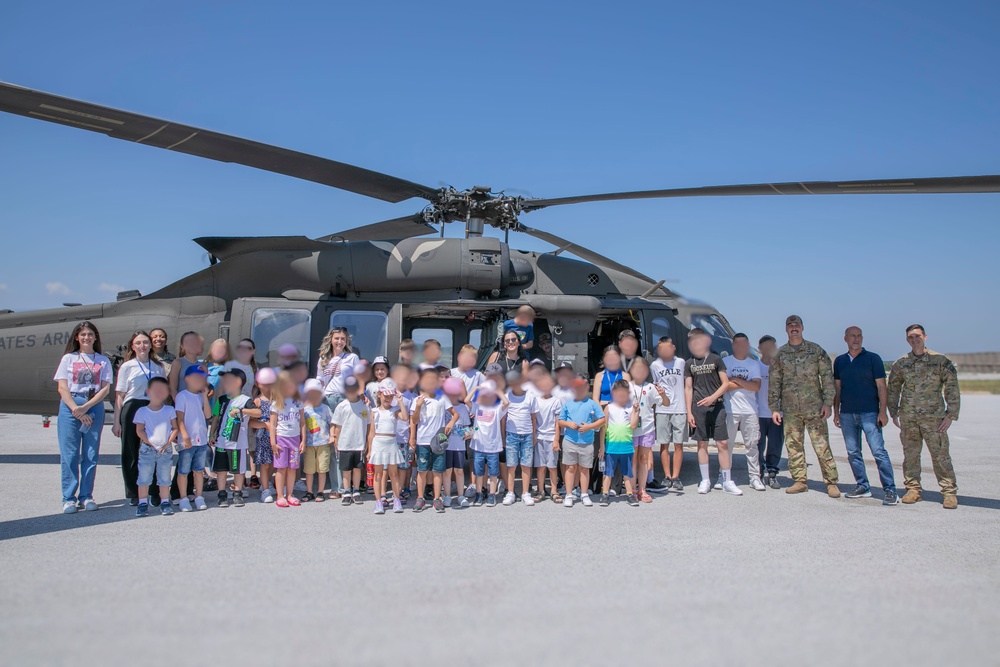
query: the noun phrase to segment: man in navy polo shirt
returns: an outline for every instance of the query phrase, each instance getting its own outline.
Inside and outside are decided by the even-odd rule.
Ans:
[[[837,357],[834,363],[835,396],[833,406],[833,417],[835,425],[841,428],[847,449],[848,457],[857,485],[851,493],[846,494],[846,498],[868,498],[872,496],[862,454],[861,435],[863,431],[877,465],[884,492],[883,505],[898,505],[892,466],[885,448],[882,428],[888,423],[886,374],[881,356],[864,349],[862,329],[854,325],[846,329],[844,339],[848,347],[848,352]]]

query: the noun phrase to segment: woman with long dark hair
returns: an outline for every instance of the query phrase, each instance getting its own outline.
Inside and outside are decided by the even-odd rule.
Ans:
[[[57,424],[60,453],[63,513],[70,514],[82,509],[95,511],[99,507],[92,498],[104,419],[104,400],[108,395],[113,377],[111,361],[101,353],[100,333],[91,322],[85,321],[75,325],[54,377],[61,400]]]
[[[498,363],[503,369],[505,373],[514,370],[521,372],[522,375],[527,373],[529,362],[521,341],[515,330],[505,331],[501,340],[502,349],[493,352],[489,358],[487,363]]]
[[[167,332],[161,328],[154,328],[149,331],[152,347],[152,352],[161,363],[168,374],[172,363],[176,360],[177,356],[168,350],[168,341]]]
[[[142,330],[133,333],[128,342],[125,359],[118,372],[112,433],[121,439],[121,466],[126,498],[134,507],[138,502],[138,463],[139,451],[141,444],[133,418],[138,409],[148,404],[145,388],[153,377],[166,377],[168,373],[152,349],[152,337]],[[149,496],[155,507],[159,505],[159,486],[150,486]]]

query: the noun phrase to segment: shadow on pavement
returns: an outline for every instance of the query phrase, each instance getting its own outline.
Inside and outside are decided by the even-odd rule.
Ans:
[[[134,513],[124,500],[116,500],[99,504],[100,510],[93,512],[80,511],[74,514],[66,515],[59,513],[43,516],[0,522],[0,541],[53,533],[90,527],[134,519]]]
[[[0,464],[54,465],[60,464],[60,456],[57,452],[56,454],[8,454],[0,455]],[[98,466],[121,466],[121,456],[116,454],[103,454],[98,456]]]

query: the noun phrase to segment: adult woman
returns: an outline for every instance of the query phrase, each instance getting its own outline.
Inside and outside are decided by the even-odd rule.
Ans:
[[[165,330],[161,328],[154,328],[149,332],[152,345],[152,353],[161,363],[168,375],[173,361],[178,357],[169,351],[167,334]]]
[[[204,348],[204,340],[201,335],[193,331],[188,331],[183,334],[180,339],[177,357],[170,370],[168,380],[172,397],[176,397],[179,392],[186,389],[185,375],[188,368],[194,365],[201,365],[204,369],[204,364],[199,360]]]
[[[502,351],[498,350],[493,352],[488,359],[488,363],[497,363],[503,368],[505,373],[514,370],[519,370],[523,375],[527,373],[529,363],[519,337],[516,331],[512,330],[504,333],[502,340]]]
[[[104,414],[104,401],[109,392],[113,374],[110,360],[101,353],[101,343],[97,328],[88,320],[75,325],[54,377],[61,400],[57,425],[60,451],[61,474],[64,515],[74,513],[79,509],[93,511],[99,509],[92,496],[96,472]]]
[[[142,444],[133,421],[136,411],[147,404],[146,391],[149,380],[154,377],[166,377],[166,370],[152,350],[152,336],[141,330],[133,333],[128,342],[125,359],[118,372],[112,433],[121,439],[121,465],[126,498],[134,507],[138,502],[138,492],[137,487],[139,450]],[[159,488],[153,485],[150,489],[150,501],[159,506]]]
[[[332,411],[344,398],[344,380],[348,376],[353,374],[353,369],[360,364],[360,358],[351,350],[349,334],[346,327],[332,327],[320,345],[316,377],[324,383],[324,400]]]
[[[611,390],[615,382],[622,380],[631,381],[631,377],[623,370],[621,354],[618,347],[613,344],[604,349],[602,357],[602,370],[598,372],[594,380],[592,399],[603,406],[611,402]]]

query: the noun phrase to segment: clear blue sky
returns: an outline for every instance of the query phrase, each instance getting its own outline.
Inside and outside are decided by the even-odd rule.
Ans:
[[[536,196],[732,183],[1000,173],[999,5],[985,2],[920,2],[756,3],[579,3],[554,9],[535,2],[205,3],[4,3],[0,11],[0,79],[334,158],[434,186],[484,184]],[[786,313],[802,314],[808,337],[839,351],[843,327],[854,322],[865,328],[867,346],[889,358],[906,351],[902,328],[913,320],[927,325],[933,349],[956,352],[1000,349],[997,303],[1000,200],[1000,195],[682,199],[569,206],[533,213],[524,221],[597,248],[654,276],[678,279],[677,291],[713,303],[750,336],[781,332]],[[321,234],[417,211],[420,199],[393,205],[290,178],[171,153],[33,120],[0,115],[0,219],[8,246],[0,271],[0,305],[18,310],[112,299],[119,287],[150,291],[204,266],[207,258],[190,239],[200,235]],[[547,248],[526,237],[516,243],[531,250]]]

